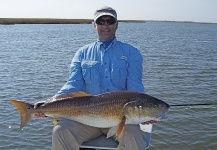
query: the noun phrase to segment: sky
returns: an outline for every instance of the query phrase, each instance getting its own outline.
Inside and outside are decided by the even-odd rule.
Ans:
[[[117,11],[119,20],[147,20],[170,21],[185,21],[202,22],[206,22],[217,23],[217,0],[0,0],[0,18],[51,18],[74,19],[93,19],[94,14],[95,10],[100,8],[104,6],[109,6],[113,8]]]

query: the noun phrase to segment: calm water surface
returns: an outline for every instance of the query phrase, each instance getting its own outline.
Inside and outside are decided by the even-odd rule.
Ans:
[[[0,25],[0,121],[0,149],[15,150],[13,149],[26,150],[32,149],[37,150],[47,150],[51,149],[51,136],[52,124],[50,119],[36,119],[31,121],[23,130],[19,130],[19,126],[20,120],[19,115],[15,109],[7,100],[14,99],[24,100],[33,103],[41,100],[45,100],[55,94],[67,80],[69,64],[76,50],[86,44],[95,41],[97,37],[91,24],[87,25]],[[158,22],[148,22],[146,23],[120,23],[117,35],[118,39],[131,44],[139,48],[144,58],[144,64],[143,81],[147,93],[165,101],[170,104],[209,103],[217,103],[217,24],[174,23]],[[189,150],[213,150],[217,149],[217,111],[216,104],[212,106],[182,107],[172,107],[168,115],[168,120],[154,125],[152,140],[150,150]]]

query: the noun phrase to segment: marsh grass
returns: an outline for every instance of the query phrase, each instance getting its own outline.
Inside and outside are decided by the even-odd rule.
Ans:
[[[57,19],[41,18],[0,18],[0,24],[91,24],[92,22],[92,20],[90,19]]]
[[[94,21],[93,20],[89,19],[60,19],[44,18],[0,18],[0,24],[10,25],[11,24],[90,24]],[[136,22],[141,23],[146,21],[143,20],[117,20],[120,22]]]

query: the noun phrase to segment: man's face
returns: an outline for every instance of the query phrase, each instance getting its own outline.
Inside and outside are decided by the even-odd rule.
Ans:
[[[98,18],[94,24],[94,27],[97,32],[98,36],[101,41],[106,41],[111,39],[115,37],[115,33],[118,27],[118,23],[113,17],[109,16],[103,16],[99,18]]]

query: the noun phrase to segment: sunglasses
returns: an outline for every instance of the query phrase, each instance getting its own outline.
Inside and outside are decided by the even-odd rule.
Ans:
[[[105,25],[105,23],[108,25],[112,25],[116,23],[116,19],[114,18],[107,19],[105,20],[101,18],[100,18],[96,20],[96,24],[99,25]]]

